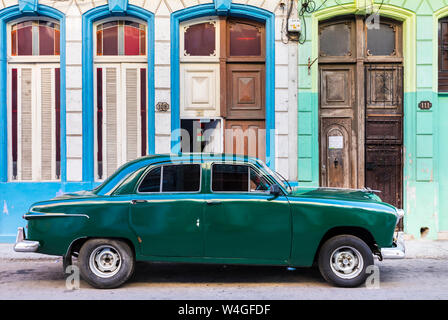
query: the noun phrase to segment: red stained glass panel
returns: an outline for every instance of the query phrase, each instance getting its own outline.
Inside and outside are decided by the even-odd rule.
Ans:
[[[244,24],[239,23],[237,24],[232,24],[230,28],[230,56],[261,56],[261,31],[255,26]]]
[[[105,28],[103,30],[103,55],[118,55],[118,26],[116,25],[111,27]]]
[[[209,56],[215,54],[216,45],[215,32],[215,25],[210,23],[202,23],[200,24],[192,25],[187,28],[184,35],[184,47],[186,55],[195,56]]]
[[[55,33],[53,28],[43,25],[39,25],[39,54],[42,55],[54,55],[55,51]]]
[[[17,30],[18,45],[17,47],[18,51],[18,55],[31,55],[33,54],[32,50],[33,46],[33,36],[32,27],[33,26],[29,25],[24,27]]]
[[[140,31],[139,29],[132,26],[130,26],[126,25],[125,27],[124,25],[124,41],[125,55],[139,55],[140,53],[139,44],[140,46],[140,39],[139,35]]]

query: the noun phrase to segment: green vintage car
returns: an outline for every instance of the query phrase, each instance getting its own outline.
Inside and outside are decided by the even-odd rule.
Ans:
[[[34,252],[62,256],[64,268],[72,263],[72,257],[77,257],[81,276],[91,285],[98,288],[114,288],[126,282],[133,274],[135,261],[152,261],[235,264],[272,265],[294,267],[318,266],[323,277],[333,285],[351,287],[361,285],[368,276],[366,268],[374,263],[374,255],[382,258],[403,258],[405,253],[402,239],[394,237],[397,224],[404,212],[384,202],[370,190],[333,189],[327,188],[293,188],[278,174],[272,171],[260,160],[248,157],[222,154],[180,154],[176,155],[151,155],[125,164],[96,189],[59,196],[49,201],[34,203],[24,217],[28,223],[28,235],[19,227],[15,249],[19,252]]]

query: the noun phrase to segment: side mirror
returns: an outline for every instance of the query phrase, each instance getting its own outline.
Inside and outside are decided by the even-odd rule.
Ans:
[[[276,196],[280,195],[281,194],[281,190],[279,186],[276,184],[274,184],[270,186],[270,190],[269,190],[271,195]]]

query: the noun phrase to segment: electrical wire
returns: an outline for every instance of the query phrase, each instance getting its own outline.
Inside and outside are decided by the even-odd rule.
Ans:
[[[300,44],[304,44],[306,40],[307,29],[306,20],[306,14],[311,14],[316,11],[323,7],[323,6],[328,0],[323,1],[317,9],[315,0],[297,0],[298,6],[300,3],[300,8],[298,8],[298,17],[301,21],[302,31],[300,34],[296,35],[291,34],[287,29],[286,31],[284,27],[285,25],[285,21],[288,22],[291,16],[293,8],[294,8],[295,0],[290,0],[289,5],[287,5],[287,14],[285,18],[282,23],[282,33],[286,33],[287,38],[286,42],[282,39],[283,43],[287,43],[290,41],[294,41]]]
[[[301,21],[302,31],[298,35],[294,35],[285,28],[285,20],[287,24],[291,16],[294,5],[296,0],[290,0],[289,5],[287,5],[287,14],[285,18],[282,22],[282,42],[286,44],[290,41],[294,41],[300,44],[304,44],[306,41],[307,30],[306,19],[306,15],[317,11],[321,9],[325,4],[329,0],[323,0],[320,5],[317,9],[315,0],[297,0],[298,6],[300,2],[300,7],[298,11],[298,17]],[[379,6],[374,15],[378,15],[384,3],[384,0],[382,0]],[[344,5],[339,2],[339,0],[335,0],[336,4],[341,7],[346,8]],[[286,33],[287,41],[285,42],[283,38],[283,33]],[[360,11],[358,8],[355,12],[355,14]]]

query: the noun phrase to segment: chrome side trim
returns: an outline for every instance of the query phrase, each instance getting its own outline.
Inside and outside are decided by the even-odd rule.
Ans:
[[[398,232],[397,235],[396,239],[394,242],[394,247],[388,248],[381,248],[381,257],[384,259],[401,259],[405,258],[405,246],[403,237],[404,233],[402,232]]]
[[[25,232],[23,227],[19,227],[17,232],[16,241],[16,242],[14,246],[14,251],[19,252],[35,252],[38,250],[39,246],[40,245],[38,241],[33,241],[25,240]]]
[[[34,213],[30,214],[25,214],[23,217],[23,219],[27,220],[35,218],[56,217],[83,217],[88,219],[90,218],[88,215],[84,214],[73,214],[55,213]]]

